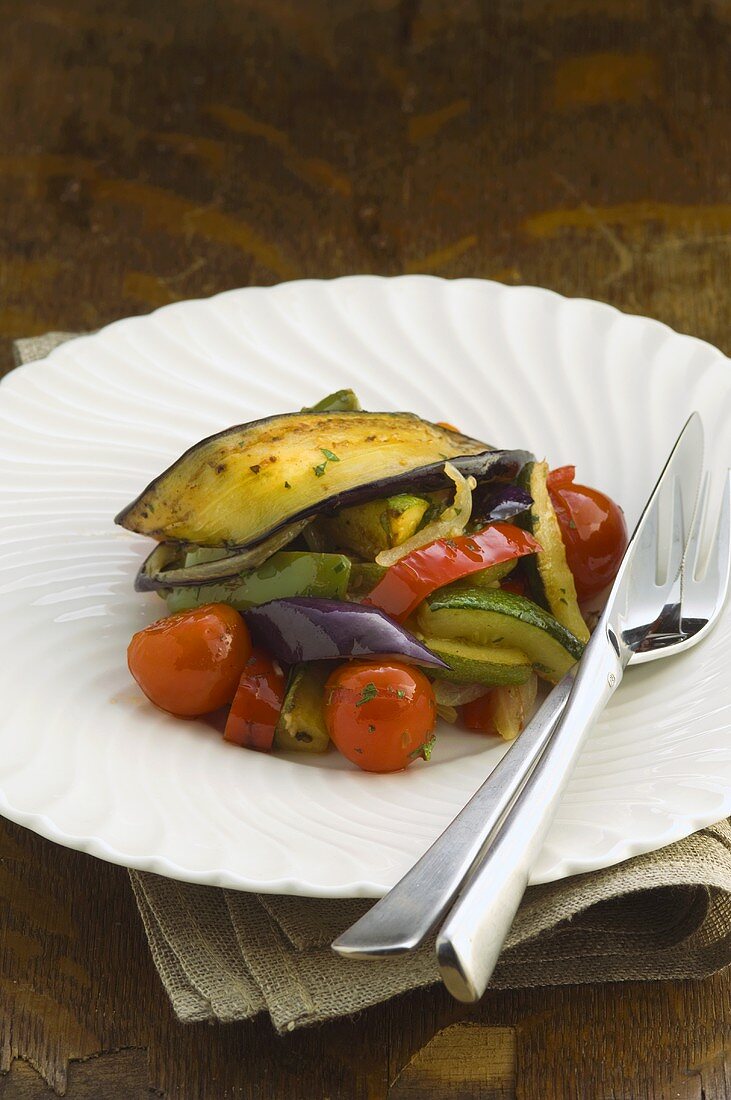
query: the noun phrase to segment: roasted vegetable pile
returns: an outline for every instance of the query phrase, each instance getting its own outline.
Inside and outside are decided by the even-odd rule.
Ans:
[[[445,424],[428,422],[411,413],[363,412],[352,390],[341,390],[308,409],[232,427],[191,447],[116,517],[119,525],[156,540],[134,583],[139,591],[153,591],[166,600],[169,616],[135,635],[127,652],[130,671],[151,701],[172,714],[189,717],[229,705],[225,740],[262,751],[324,752],[331,743],[366,771],[392,771],[431,756],[437,713],[470,729],[512,738],[520,732],[536,701],[538,679],[553,683],[580,657],[589,635],[579,601],[596,562],[605,589],[627,543],[621,511],[603,495],[575,484],[570,466],[553,473],[526,450],[498,450]]]

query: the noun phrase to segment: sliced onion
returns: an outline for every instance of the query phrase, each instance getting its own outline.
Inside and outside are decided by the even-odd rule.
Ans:
[[[450,681],[436,680],[432,685],[438,706],[456,707],[473,701],[487,694],[491,689],[484,684],[470,683],[455,683]]]

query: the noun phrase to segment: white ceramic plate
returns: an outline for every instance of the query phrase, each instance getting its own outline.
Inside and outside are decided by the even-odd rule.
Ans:
[[[432,762],[389,777],[360,773],[335,752],[323,758],[268,756],[230,747],[206,724],[170,719],[143,700],[126,671],[125,651],[130,635],[165,610],[158,597],[134,595],[131,582],[148,542],[113,526],[112,518],[149,480],[194,441],[237,422],[300,407],[339,387],[353,385],[366,408],[411,409],[430,419],[445,419],[500,446],[525,447],[557,464],[576,462],[580,480],[603,488],[622,503],[632,524],[683,421],[693,407],[704,415],[717,502],[723,469],[731,463],[731,373],[727,359],[705,343],[593,301],[567,300],[546,290],[412,276],[389,280],[366,276],[232,291],[209,300],[174,304],[145,317],[127,319],[57,349],[47,360],[13,371],[0,386],[0,700],[0,813],[54,840],[112,861],[192,881],[254,890],[331,896],[380,895],[398,879],[454,816],[503,753],[493,739],[443,729]],[[589,741],[534,873],[536,883],[588,871],[664,845],[731,812],[731,678],[728,673],[731,613],[710,638],[682,658],[633,669]]]

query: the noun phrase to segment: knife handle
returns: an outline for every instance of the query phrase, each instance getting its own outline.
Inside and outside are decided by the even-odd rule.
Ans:
[[[624,666],[604,632],[594,635],[576,672],[573,688],[553,735],[526,783],[499,825],[493,832],[475,870],[444,923],[437,938],[436,950],[442,978],[449,991],[459,1000],[470,1003],[479,1000],[486,988],[528,883],[531,870],[559,804],[561,796],[591,726],[608,701],[622,677]]]

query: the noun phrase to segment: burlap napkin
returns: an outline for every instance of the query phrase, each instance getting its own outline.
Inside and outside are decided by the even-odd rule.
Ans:
[[[132,870],[129,874],[157,969],[180,1020],[243,1020],[267,1010],[277,1030],[283,1031],[353,1013],[411,989],[438,981],[432,943],[411,955],[380,962],[347,961],[333,955],[328,944],[373,903],[366,900],[326,900],[244,893],[183,883]],[[670,846],[601,871],[528,889],[493,979],[494,987],[505,988],[623,980],[703,977],[731,962],[731,822],[723,821]],[[40,358],[72,334],[53,334],[16,343],[18,362]]]

